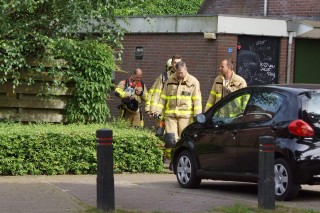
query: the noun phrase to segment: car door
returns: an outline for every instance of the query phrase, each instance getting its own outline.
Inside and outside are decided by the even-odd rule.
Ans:
[[[198,154],[199,162],[202,169],[207,170],[238,172],[239,170],[237,147],[237,130],[242,124],[244,110],[249,98],[249,94],[246,92],[229,96],[218,103],[217,106],[207,113],[208,123],[204,126],[202,131],[198,135],[198,141],[196,146],[196,150]]]
[[[253,93],[245,111],[243,127],[239,129],[237,137],[238,143],[239,153],[238,153],[241,172],[248,173],[258,173],[259,157],[259,137],[267,135],[274,136],[274,132],[271,128],[272,124],[276,122],[282,116],[286,106],[286,100],[285,95],[270,90],[268,91],[257,91]]]

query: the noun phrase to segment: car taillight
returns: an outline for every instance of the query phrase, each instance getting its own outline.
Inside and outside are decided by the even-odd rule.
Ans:
[[[305,137],[310,137],[314,135],[314,131],[312,127],[309,124],[302,120],[298,119],[291,122],[288,127],[289,132],[293,134],[293,135]]]

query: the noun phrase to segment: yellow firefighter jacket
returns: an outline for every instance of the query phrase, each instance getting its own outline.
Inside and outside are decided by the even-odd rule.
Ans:
[[[199,81],[194,77],[188,73],[182,81],[179,81],[175,75],[171,75],[165,83],[164,87],[161,94],[161,99],[157,108],[155,113],[162,114],[166,117],[186,118],[190,118],[202,112],[202,104],[200,86]]]
[[[205,111],[206,111],[223,97],[224,97],[232,92],[242,88],[247,87],[246,81],[240,76],[236,74],[233,72],[231,77],[229,81],[227,82],[224,77],[223,75],[219,75],[214,81],[212,88],[210,92],[208,100],[206,104]]]
[[[124,103],[129,100],[130,100],[130,96],[134,96],[134,98],[138,103],[138,109],[137,111],[133,111],[129,109],[127,110],[134,113],[136,113],[140,112],[142,104],[142,101],[148,102],[148,94],[147,89],[143,82],[141,81],[135,81],[131,78],[128,79],[122,80],[117,86],[115,89],[115,92],[116,96],[120,97],[123,103]]]
[[[172,69],[162,73],[162,74],[157,77],[153,85],[148,92],[148,98],[149,102],[147,103],[146,101],[145,111],[148,112],[154,113],[160,101],[161,97],[161,93],[163,89],[164,85],[164,84],[173,73],[174,75],[175,71]]]

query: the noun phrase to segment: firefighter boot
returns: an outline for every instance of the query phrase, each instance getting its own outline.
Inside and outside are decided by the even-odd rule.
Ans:
[[[164,136],[165,147],[168,148],[172,148],[175,144],[176,142],[175,137],[175,133],[165,133]]]
[[[174,145],[176,141],[175,140],[175,134],[173,133],[165,133],[164,136],[165,147],[164,154],[165,159],[169,160],[171,165],[171,150]]]
[[[165,153],[165,159],[171,159],[171,148],[165,148],[164,153],[165,151],[164,155]]]

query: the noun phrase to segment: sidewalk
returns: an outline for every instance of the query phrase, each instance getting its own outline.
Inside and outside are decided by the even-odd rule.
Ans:
[[[1,212],[12,213],[28,212],[39,213],[80,212],[84,212],[91,207],[96,207],[96,175],[62,175],[60,176],[18,176],[10,177],[6,176],[0,177],[0,200]],[[141,211],[148,212],[193,212],[191,211],[204,212],[218,206],[231,205],[233,200],[217,197],[208,196],[204,198],[202,194],[188,194],[186,189],[182,189],[178,187],[174,174],[115,174],[115,199],[116,209]]]
[[[222,206],[230,206],[236,203],[240,203],[257,207],[257,185],[246,183],[215,181],[208,181],[204,180],[198,189],[186,189],[180,188],[173,174],[115,174],[115,201],[116,209],[143,212],[206,212]],[[0,176],[0,212],[9,213],[59,213],[70,212],[74,213],[85,212],[89,209],[96,208],[96,175],[60,175],[58,176]],[[298,208],[320,210],[318,199],[320,195],[320,186],[304,186],[304,189],[296,200],[289,202],[277,202],[276,205],[288,206]]]

